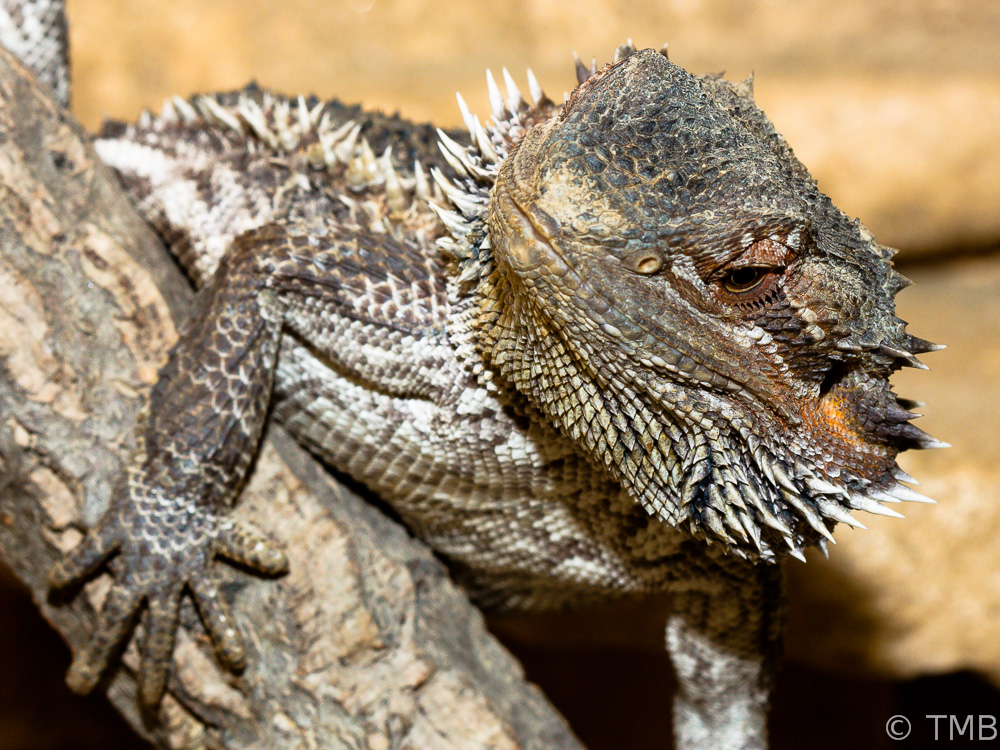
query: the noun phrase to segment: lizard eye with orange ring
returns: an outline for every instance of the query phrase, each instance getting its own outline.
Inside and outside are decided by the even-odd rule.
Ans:
[[[768,303],[772,298],[772,294],[785,271],[782,267],[748,265],[730,269],[715,282],[715,295],[719,301],[726,305],[733,306],[743,309],[750,307],[755,308]]]

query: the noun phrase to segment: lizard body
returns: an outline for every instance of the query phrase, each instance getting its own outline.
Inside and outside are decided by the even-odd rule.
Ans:
[[[368,485],[451,564],[476,599],[489,606],[543,607],[598,597],[668,590],[674,595],[666,641],[679,679],[674,731],[680,748],[764,748],[766,703],[780,642],[782,557],[824,540],[857,509],[891,514],[881,503],[916,498],[893,460],[900,450],[938,444],[915,428],[887,382],[891,372],[935,346],[909,335],[893,312],[892,296],[907,283],[891,269],[890,252],[833,206],[752,100],[750,85],[690,75],[656,52],[626,45],[602,71],[578,65],[579,87],[562,106],[550,101],[530,75],[530,104],[509,78],[506,99],[489,78],[493,120],[485,126],[462,105],[469,138],[330,103],[285,98],[255,89],[171,102],[160,115],[108,127],[94,143],[201,290],[197,308],[150,398],[138,450],[105,518],[51,575],[58,587],[86,576],[116,552],[118,573],[91,644],[75,657],[69,680],[78,690],[93,688],[139,607],[146,607],[140,700],[155,707],[165,689],[181,595],[191,591],[224,664],[237,669],[246,657],[240,634],[211,578],[216,553],[269,573],[284,569],[284,555],[258,533],[236,526],[226,514],[238,495],[269,411],[331,466]]]
[[[477,361],[471,342],[464,348],[457,342],[469,334],[463,320],[475,299],[450,288],[447,257],[437,245],[447,234],[434,209],[429,175],[427,198],[416,197],[398,216],[388,204],[385,184],[392,153],[375,160],[367,138],[382,147],[381,135],[346,118],[320,126],[315,102],[316,122],[297,138],[284,164],[266,163],[267,175],[242,173],[248,142],[243,131],[212,132],[200,112],[187,124],[182,113],[114,136],[114,125],[95,144],[103,159],[119,169],[138,203],[173,246],[197,282],[209,283],[216,271],[213,247],[225,254],[240,230],[256,225],[238,240],[247,256],[278,264],[265,275],[283,278],[283,316],[291,321],[275,369],[274,415],[326,462],[386,497],[415,533],[463,570],[478,599],[499,606],[550,606],[595,595],[660,589],[673,572],[661,559],[677,554],[685,537],[666,525],[648,522],[648,514],[623,494],[620,485],[579,454],[570,440],[544,421],[526,417],[524,402],[496,385]],[[335,159],[318,171],[308,160],[310,135],[320,144],[320,133],[365,138],[354,163]],[[260,104],[262,115],[299,105],[252,89],[219,99],[238,117]],[[405,162],[391,166],[396,179],[415,188],[417,179]],[[445,160],[428,149],[414,149],[436,170],[451,169]],[[255,267],[239,283],[255,284],[263,272]],[[318,295],[314,281],[298,277],[312,271],[324,279]],[[191,148],[207,130],[219,140]],[[232,198],[222,207],[216,197],[221,191]],[[190,198],[207,184],[202,202]],[[157,433],[177,433],[174,427],[159,427]],[[371,171],[363,175],[365,154]],[[172,205],[177,191],[186,197]]]

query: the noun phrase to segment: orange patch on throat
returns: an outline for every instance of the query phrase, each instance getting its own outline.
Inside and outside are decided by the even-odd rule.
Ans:
[[[851,403],[850,395],[839,389],[834,389],[822,397],[817,404],[816,413],[818,424],[825,432],[830,433],[847,447],[869,454],[884,455],[885,451],[879,446],[866,439],[857,422],[855,414],[855,405]]]

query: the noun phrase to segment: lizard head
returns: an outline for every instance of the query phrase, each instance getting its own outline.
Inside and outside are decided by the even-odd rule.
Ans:
[[[890,388],[889,375],[935,346],[909,335],[894,313],[893,296],[908,283],[890,265],[891,252],[834,206],[753,102],[749,85],[692,76],[653,50],[629,51],[614,64],[586,78],[561,109],[527,128],[498,168],[486,218],[491,271],[480,283],[480,330],[484,355],[539,409],[596,461],[606,465],[637,501],[661,519],[753,559],[824,542],[837,522],[853,523],[854,508],[892,515],[882,502],[921,498],[903,485],[895,458],[901,450],[938,444],[908,422],[913,416]]]

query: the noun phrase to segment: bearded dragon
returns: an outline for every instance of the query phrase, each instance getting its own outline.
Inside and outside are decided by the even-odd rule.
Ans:
[[[467,133],[447,132],[333,102],[287,97],[256,89],[173,100],[133,124],[111,123],[94,141],[145,216],[160,231],[200,292],[195,310],[149,398],[137,451],[106,516],[50,575],[55,588],[78,582],[117,554],[118,574],[89,645],[76,654],[67,679],[76,690],[91,690],[144,608],[140,701],[155,707],[166,689],[181,596],[192,594],[223,665],[238,670],[246,659],[242,636],[212,578],[216,555],[272,575],[287,566],[279,548],[229,518],[269,414],[332,468],[366,485],[445,560],[476,601],[489,608],[542,608],[656,591],[673,594],[665,641],[676,671],[675,738],[683,750],[766,747],[766,706],[780,647],[784,558],[830,542],[836,523],[859,526],[854,510],[898,516],[884,503],[926,500],[900,482],[912,480],[894,462],[900,450],[942,445],[909,423],[911,403],[892,393],[889,375],[937,346],[906,333],[892,299],[908,282],[892,268],[890,251],[833,205],[752,99],[752,84],[690,74],[668,60],[665,50],[637,50],[629,41],[603,69],[577,62],[578,86],[561,105],[548,98],[529,70],[527,100],[505,69],[506,97],[488,73],[491,118],[484,123],[458,98]]]

